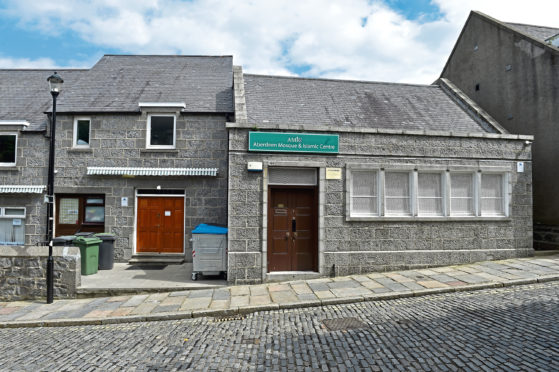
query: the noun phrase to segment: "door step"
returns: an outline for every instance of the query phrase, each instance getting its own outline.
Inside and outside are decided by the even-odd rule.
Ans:
[[[275,272],[267,273],[265,278],[265,282],[278,282],[298,280],[304,280],[317,279],[323,277],[319,272],[301,271],[286,271],[284,272]]]
[[[183,255],[177,256],[179,255],[163,255],[158,254],[154,255],[133,255],[128,262],[129,264],[148,263],[161,263],[176,264],[180,264],[184,262],[185,258]]]

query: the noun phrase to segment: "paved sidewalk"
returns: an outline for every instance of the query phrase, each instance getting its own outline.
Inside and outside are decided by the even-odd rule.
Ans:
[[[380,300],[440,293],[481,289],[559,280],[559,254],[549,256],[484,262],[474,264],[372,274],[253,285],[233,286],[214,289],[192,290],[112,297],[66,300],[57,300],[52,304],[35,301],[0,302],[0,328],[13,327],[59,326],[88,324],[101,324],[178,319],[207,316],[233,316],[258,311]]]

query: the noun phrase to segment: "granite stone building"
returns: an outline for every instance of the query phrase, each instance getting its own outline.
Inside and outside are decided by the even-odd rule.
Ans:
[[[445,78],[431,86],[297,78],[243,74],[240,68],[235,68],[235,95],[236,121],[227,123],[229,134],[229,280],[236,283],[246,283],[317,276],[342,275],[407,268],[413,268],[532,255],[531,155],[530,151],[532,136],[511,135]]]
[[[189,232],[200,222],[226,224],[227,186],[227,133],[224,124],[233,113],[232,82],[232,57],[160,56],[128,56],[106,55],[90,70],[58,71],[66,82],[57,103],[55,202],[55,236],[74,234],[78,232],[110,232],[116,234],[115,257],[117,261],[152,261],[181,262],[190,256]],[[47,71],[5,71],[5,75],[16,74],[24,75],[34,89],[22,97],[16,92],[4,92],[2,116],[0,139],[16,145],[14,158],[7,146],[2,145],[2,160],[7,163],[0,167],[1,190],[0,205],[6,227],[0,233],[12,236],[4,239],[10,244],[32,244],[43,239],[46,213],[42,192],[46,183],[48,151],[47,129],[51,103],[46,83]],[[9,217],[17,210],[19,221]]]
[[[228,225],[228,280],[233,283],[249,283],[290,278],[351,274],[371,271],[432,266],[531,255],[532,251],[531,136],[510,134],[446,78],[432,86],[250,75],[233,65],[231,56],[130,56],[106,55],[90,69],[58,71],[65,81],[57,106],[55,201],[55,235],[107,231],[116,234],[115,259],[120,262],[178,262],[191,259],[190,231],[200,223]],[[2,84],[13,79],[0,94],[0,245],[33,245],[43,240],[46,217],[44,190],[46,185],[51,100],[45,79],[52,71],[28,70],[4,70]],[[29,84],[17,85],[23,78]]]
[[[510,132],[514,133],[534,135],[535,139],[533,146],[534,248],[539,249],[557,249],[559,245],[559,179],[556,172],[559,167],[559,131],[557,127],[559,120],[559,28],[501,22],[480,12],[472,11],[441,74],[442,77],[450,80]]]

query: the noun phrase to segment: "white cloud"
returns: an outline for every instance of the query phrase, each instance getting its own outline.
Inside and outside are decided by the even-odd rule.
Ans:
[[[25,58],[18,58],[0,57],[0,68],[11,69],[32,69],[53,68],[57,68],[56,63],[52,59],[48,58],[41,58],[32,60]]]
[[[242,64],[246,72],[272,74],[292,74],[293,66],[305,67],[307,76],[403,82],[431,83],[437,78],[471,9],[477,9],[503,21],[507,21],[559,26],[553,18],[558,12],[549,8],[558,6],[542,0],[532,0],[528,10],[525,2],[494,0],[432,0],[441,9],[443,16],[439,19],[428,21],[430,17],[414,20],[408,20],[380,0],[356,0],[334,1],[311,0],[257,1],[227,0],[194,0],[185,2],[177,0],[99,0],[84,1],[63,0],[51,1],[17,0],[7,6],[11,15],[20,19],[21,27],[35,29],[41,32],[72,31],[85,40],[99,47],[115,48],[127,53],[148,54],[217,54],[234,55],[236,64]]]

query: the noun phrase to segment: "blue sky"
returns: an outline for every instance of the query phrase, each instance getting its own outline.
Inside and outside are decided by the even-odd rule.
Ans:
[[[471,9],[476,9],[504,21],[537,24],[559,27],[555,15],[559,13],[558,6],[543,0],[532,0],[528,9],[525,1],[483,0],[306,0],[260,1],[238,0],[88,0],[0,0],[0,68],[19,68],[90,67],[104,54],[166,54],[233,55],[235,64],[241,64],[246,72],[255,73],[418,83],[430,83],[437,78]]]

